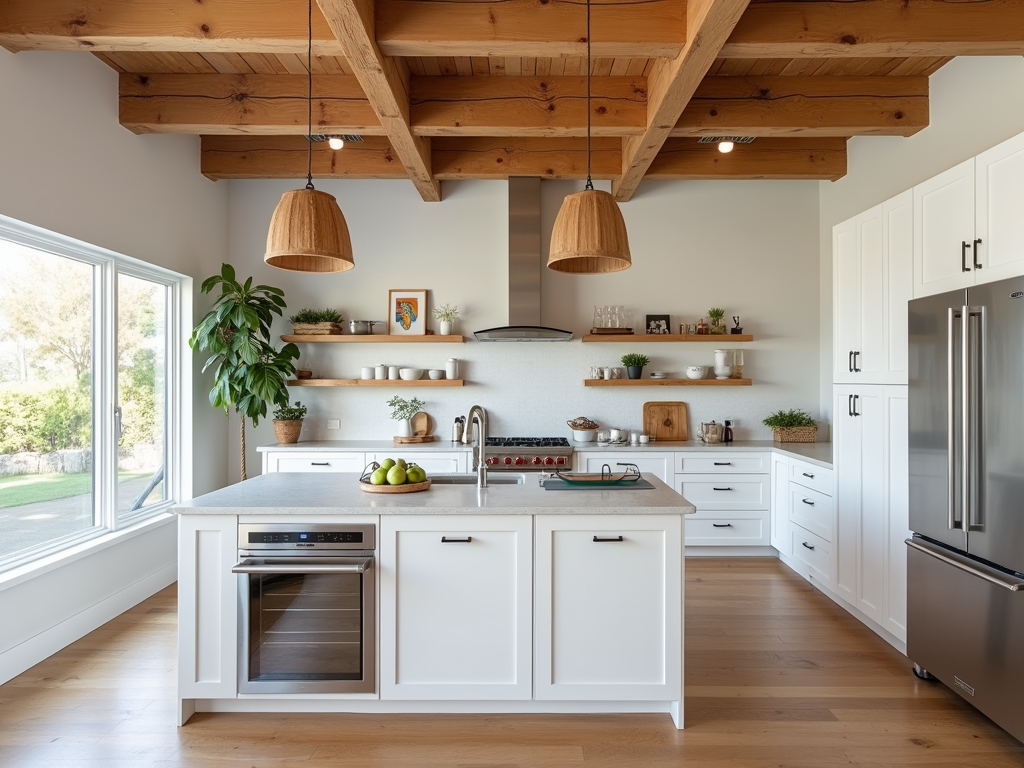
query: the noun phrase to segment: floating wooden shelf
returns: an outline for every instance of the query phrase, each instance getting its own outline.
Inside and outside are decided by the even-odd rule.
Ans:
[[[462,387],[465,382],[461,379],[442,379],[438,380],[426,379],[409,381],[405,380],[349,379],[314,379],[287,380],[287,386],[294,387]]]
[[[462,335],[439,335],[431,334],[419,336],[391,335],[371,335],[339,334],[341,335],[283,335],[279,338],[286,342],[301,343],[464,343],[465,339]]]
[[[689,335],[669,334],[625,334],[621,335],[609,334],[585,334],[582,339],[583,343],[594,342],[614,342],[618,343],[651,342],[694,342],[717,343],[724,345],[735,342],[748,342],[753,341],[753,336],[749,334]]]
[[[701,379],[673,378],[655,379],[648,378],[644,379],[584,379],[584,386],[595,387],[672,386],[720,386],[731,387],[752,385],[752,379]]]

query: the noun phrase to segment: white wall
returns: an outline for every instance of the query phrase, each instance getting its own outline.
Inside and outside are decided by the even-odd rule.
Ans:
[[[228,185],[211,183],[199,174],[199,140],[195,137],[133,135],[117,123],[117,74],[95,57],[82,53],[28,52],[13,54],[0,49],[0,213],[200,279],[218,266],[227,250],[226,207]],[[139,537],[127,539],[53,568],[37,578],[9,580],[0,586],[0,628],[0,682],[7,679],[175,579],[175,533],[173,523]],[[226,484],[226,425],[203,408],[196,408],[189,424],[196,444],[203,447],[191,467],[191,487],[199,494]]]
[[[954,59],[930,77],[930,126],[911,137],[858,137],[848,141],[849,173],[837,182],[820,182],[820,220],[819,243],[821,258],[821,409],[824,414],[830,410],[832,371],[832,270],[831,233],[834,226],[1023,131],[1024,123],[1024,57],[964,57]]]
[[[623,205],[633,256],[633,268],[613,275],[572,277],[543,269],[543,324],[583,333],[590,328],[594,304],[623,304],[638,314],[671,314],[673,324],[697,320],[711,306],[722,306],[758,339],[745,347],[747,359],[744,373],[755,380],[750,388],[584,388],[582,382],[592,364],[616,365],[624,352],[642,351],[653,359],[650,369],[681,374],[687,364],[712,364],[715,346],[729,346],[727,336],[718,344],[469,343],[458,345],[304,345],[303,361],[317,376],[354,378],[361,367],[379,362],[439,369],[450,355],[463,360],[464,389],[400,390],[403,397],[419,396],[445,436],[454,417],[476,402],[489,410],[492,434],[569,435],[565,421],[584,414],[607,426],[639,427],[645,400],[683,400],[689,404],[691,436],[699,420],[736,418],[739,438],[771,438],[760,419],[778,407],[801,407],[816,412],[818,394],[817,183],[765,182],[644,182],[634,200]],[[231,181],[230,216],[231,260],[239,273],[285,289],[288,315],[303,307],[335,307],[347,318],[384,320],[389,288],[429,288],[429,304],[456,303],[462,311],[458,333],[507,324],[507,186],[505,182],[445,182],[443,203],[423,203],[408,181],[321,181],[316,186],[337,196],[352,233],[356,269],[333,275],[306,275],[273,270],[262,263],[267,225],[282,192],[295,186],[295,182]],[[301,439],[388,439],[395,433],[386,402],[397,389],[292,389],[292,397],[311,408]],[[542,239],[545,260],[551,226],[564,194],[581,189],[581,183],[545,182],[542,186]],[[262,423],[248,441],[250,473],[258,466],[255,445],[275,443],[270,425]],[[341,420],[340,431],[326,431],[328,418]],[[274,328],[288,334],[287,320]]]

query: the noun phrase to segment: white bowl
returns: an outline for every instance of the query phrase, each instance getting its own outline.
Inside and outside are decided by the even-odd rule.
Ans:
[[[414,368],[401,368],[399,371],[399,375],[402,380],[410,381],[419,380],[422,376],[424,372],[424,369]]]
[[[688,366],[686,370],[686,376],[690,379],[704,379],[708,371],[708,366]]]
[[[573,439],[576,442],[591,442],[596,441],[597,429],[582,429],[584,430],[572,429]]]
[[[445,374],[444,370],[436,369],[432,369],[428,371],[428,375],[431,380],[438,380],[443,379]]]

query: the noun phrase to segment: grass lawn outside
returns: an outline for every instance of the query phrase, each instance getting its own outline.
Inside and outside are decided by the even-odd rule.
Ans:
[[[17,475],[0,478],[0,508],[15,507],[31,503],[42,502],[71,497],[90,493],[92,488],[92,473],[58,473]],[[119,472],[118,477],[119,482],[152,475],[147,471],[139,472]]]

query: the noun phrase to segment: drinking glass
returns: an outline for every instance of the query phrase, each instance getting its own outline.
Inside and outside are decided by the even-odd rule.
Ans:
[[[732,356],[732,378],[742,378],[742,372],[744,364],[744,352],[740,349],[734,349]]]
[[[605,327],[605,318],[602,307],[595,305],[594,309],[593,328],[601,328]]]

